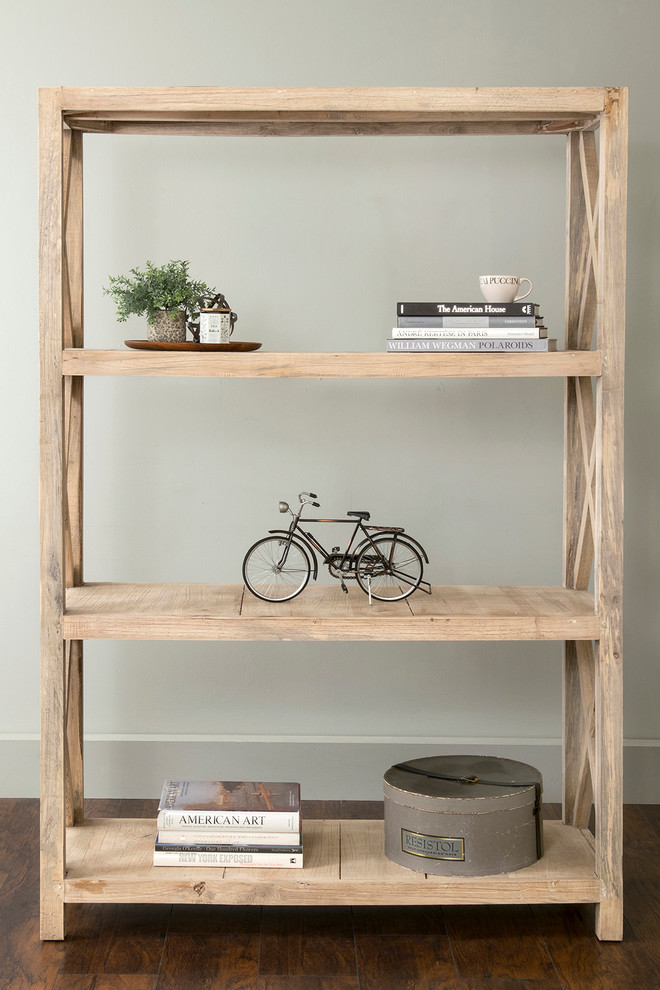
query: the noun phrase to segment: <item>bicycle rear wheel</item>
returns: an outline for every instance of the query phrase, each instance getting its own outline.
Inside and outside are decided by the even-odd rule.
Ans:
[[[356,574],[357,582],[364,592],[381,601],[396,601],[407,597],[418,588],[423,576],[423,559],[418,550],[399,535],[378,537],[364,547],[356,560]]]
[[[249,549],[244,558],[242,571],[245,584],[249,591],[261,600],[273,602],[282,602],[290,600],[302,592],[308,583],[312,570],[309,554],[301,544],[276,536],[269,536],[258,541]]]

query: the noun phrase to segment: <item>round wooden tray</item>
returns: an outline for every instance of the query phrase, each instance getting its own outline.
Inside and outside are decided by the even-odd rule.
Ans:
[[[182,342],[164,342],[145,340],[124,340],[125,345],[132,348],[139,349],[174,351],[205,351],[209,352],[228,351],[250,351],[258,349],[263,345],[259,342],[232,341],[216,343],[198,343],[190,341]]]

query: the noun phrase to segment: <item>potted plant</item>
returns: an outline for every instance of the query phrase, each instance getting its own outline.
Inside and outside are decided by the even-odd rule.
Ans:
[[[188,319],[194,319],[207,299],[216,295],[215,290],[208,287],[205,282],[192,280],[189,275],[189,261],[174,260],[158,268],[148,260],[144,269],[132,268],[128,275],[109,276],[109,285],[104,288],[104,293],[111,296],[117,305],[117,318],[122,323],[131,315],[145,315],[147,322],[147,338],[152,341],[181,342],[186,341],[186,323]]]

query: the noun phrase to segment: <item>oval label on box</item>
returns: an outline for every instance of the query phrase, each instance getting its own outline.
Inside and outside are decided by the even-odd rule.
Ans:
[[[435,859],[465,861],[465,845],[463,837],[442,837],[414,832],[402,827],[401,831],[402,851],[412,855]]]

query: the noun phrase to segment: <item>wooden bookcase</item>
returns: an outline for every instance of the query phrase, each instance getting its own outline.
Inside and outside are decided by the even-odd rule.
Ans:
[[[42,608],[42,938],[63,939],[65,903],[91,901],[298,904],[595,902],[597,935],[604,940],[622,938],[622,574],[624,321],[627,136],[627,89],[594,87],[509,89],[143,89],[47,88],[40,92],[40,365]],[[410,354],[401,362],[384,353],[301,353],[195,354],[85,349],[83,335],[83,133],[199,135],[427,135],[437,141],[445,134],[565,135],[567,148],[566,351],[546,354]],[[273,606],[244,595],[241,586],[92,584],[82,580],[82,455],[84,378],[89,375],[263,377],[562,377],[565,381],[565,522],[563,587],[441,587],[432,595],[374,608],[320,586],[290,604]],[[205,640],[552,640],[564,642],[564,821],[545,824],[546,853],[535,866],[504,876],[452,879],[426,877],[391,864],[382,853],[382,824],[369,822],[311,822],[306,825],[304,871],[154,869],[150,864],[155,823],[136,820],[83,820],[82,643],[93,638]],[[595,808],[595,837],[586,828],[592,803]]]

